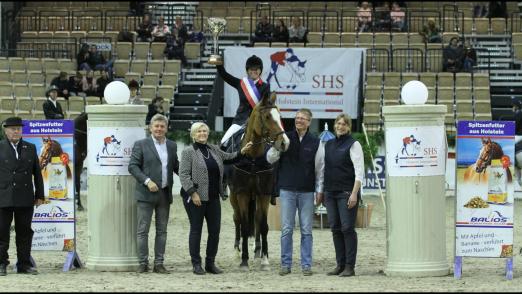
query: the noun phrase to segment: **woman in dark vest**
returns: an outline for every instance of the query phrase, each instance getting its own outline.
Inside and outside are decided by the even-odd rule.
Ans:
[[[334,245],[336,254],[336,261],[337,265],[335,269],[328,273],[328,275],[351,276],[355,275],[354,269],[356,261],[357,249],[357,235],[355,229],[355,225],[360,194],[360,190],[364,174],[364,158],[361,144],[351,136],[351,118],[346,114],[341,114],[336,117],[334,128],[337,137],[325,143],[324,191],[324,202],[327,209],[328,221],[332,232]]]
[[[255,55],[253,55],[247,59],[246,64],[247,77],[240,79],[229,74],[225,69],[223,65],[217,65],[216,67],[219,74],[226,83],[237,89],[239,97],[239,105],[231,125],[221,140],[221,144],[223,144],[246,123],[254,107],[262,99],[264,91],[270,91],[270,86],[260,79],[263,68],[263,64],[261,59]]]

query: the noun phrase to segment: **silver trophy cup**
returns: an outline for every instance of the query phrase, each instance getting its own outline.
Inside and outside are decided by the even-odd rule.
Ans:
[[[211,17],[213,18],[208,18],[207,23],[208,21],[208,28],[213,37],[213,54],[210,55],[208,62],[209,64],[218,65],[222,65],[223,63],[223,57],[219,55],[218,46],[218,36],[224,29],[226,25],[226,20],[222,18],[217,18]]]

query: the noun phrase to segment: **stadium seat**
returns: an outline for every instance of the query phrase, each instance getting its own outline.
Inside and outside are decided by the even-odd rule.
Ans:
[[[145,73],[146,69],[146,64],[147,60],[145,59],[135,59],[131,61],[131,65],[130,70],[132,72],[138,73],[141,75],[143,75]]]
[[[162,78],[162,85],[169,85],[175,87],[177,87],[178,82],[179,78],[179,74],[177,73],[168,73],[164,72]]]
[[[134,58],[136,59],[140,59],[145,60],[148,58],[149,52],[150,43],[148,42],[135,42],[134,45]]]
[[[118,59],[114,61],[114,73],[115,77],[124,77],[127,72],[129,72],[130,66],[130,60],[124,59]]]
[[[157,85],[145,85],[141,87],[140,91],[141,93],[141,97],[147,98],[151,98],[152,99],[156,97],[157,89]]]
[[[382,84],[383,79],[383,75],[382,72],[367,72],[366,75],[366,82],[368,86],[379,86],[379,88]]]
[[[381,101],[382,91],[382,87],[380,86],[367,86],[365,90],[365,94],[364,98],[365,102],[367,100]]]
[[[489,83],[490,83],[489,79],[489,75],[486,73],[474,73],[473,76],[473,87],[489,87]]]
[[[426,86],[427,87],[432,87],[434,88],[437,84],[437,75],[436,73],[428,72],[423,72],[419,73],[419,81],[423,82]]]
[[[341,43],[344,44],[355,44],[356,42],[356,38],[357,36],[355,32],[343,32],[341,35]]]
[[[85,111],[85,102],[83,97],[79,96],[70,96],[68,102],[68,106],[69,112],[74,112],[74,113],[78,112],[80,113]]]
[[[401,83],[403,87],[407,82],[414,80],[419,80],[418,73],[416,72],[403,72],[402,75],[402,80],[401,78],[402,83]]]
[[[30,85],[31,97],[45,97],[46,88],[43,82],[41,83],[36,84],[32,83]],[[41,77],[41,74],[40,75]]]
[[[169,99],[170,101],[173,97],[175,88],[173,86],[169,85],[163,85],[158,87],[158,96],[160,96],[164,98],[165,99]]]
[[[8,58],[10,65],[10,70],[19,70],[24,71],[26,70],[26,66],[25,61],[22,57],[10,57]]]
[[[488,34],[489,32],[489,18],[474,18],[474,22],[475,32],[477,34]]]
[[[398,87],[396,85],[394,86],[384,86],[383,93],[383,105],[398,105],[399,103],[400,92]]]
[[[165,60],[165,65],[164,72],[175,73],[180,73],[181,71],[181,61],[179,60]]]
[[[118,59],[117,61],[123,59],[130,59],[132,55],[132,43],[130,42],[116,42],[116,55]]]
[[[144,73],[143,78],[143,85],[157,86],[159,81],[159,73]]]
[[[39,58],[33,58],[27,57],[29,58],[25,58],[26,66],[26,70],[29,71],[42,71],[42,66],[41,59]]]
[[[394,86],[398,88],[398,87],[401,83],[401,73],[399,72],[385,72],[384,75],[384,86],[390,87]]]
[[[156,60],[160,60],[164,59],[164,51],[166,46],[165,43],[161,42],[154,42],[152,43],[151,44],[151,55],[152,59]]]
[[[438,86],[441,87],[449,87],[453,88],[454,86],[454,74],[452,73],[445,72],[442,72],[438,73]]]
[[[491,33],[494,34],[505,34],[506,32],[506,19],[504,18],[491,18]]]
[[[199,42],[189,42],[185,43],[184,53],[186,58],[189,59],[198,59],[200,58],[201,50],[201,46]]]
[[[134,80],[138,82],[138,84],[141,80],[141,75],[140,73],[132,72],[127,72],[125,75],[125,83],[128,85],[130,81]]]
[[[471,89],[472,84],[472,80],[471,73],[468,73],[460,72],[455,74],[455,86],[458,87],[467,87]]]
[[[148,60],[147,63],[147,72],[153,73],[157,73],[161,74],[163,71],[164,61],[162,60]]]
[[[26,83],[14,83],[13,86],[13,94],[15,98],[24,97],[30,97],[30,90]]]
[[[454,88],[452,87],[443,87],[439,86],[438,88],[437,86],[437,104],[441,104],[441,101],[451,101],[452,106],[454,102]]]

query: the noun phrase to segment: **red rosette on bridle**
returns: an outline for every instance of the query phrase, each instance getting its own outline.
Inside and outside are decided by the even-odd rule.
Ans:
[[[509,156],[505,155],[503,155],[501,159],[502,164],[504,169],[505,169],[509,168],[510,164],[510,160]]]
[[[63,153],[60,155],[60,159],[65,166],[68,165],[69,161],[69,157],[67,153]]]

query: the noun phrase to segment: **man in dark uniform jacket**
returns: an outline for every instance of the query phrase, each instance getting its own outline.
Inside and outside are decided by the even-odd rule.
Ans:
[[[51,85],[48,90],[47,89],[46,95],[49,99],[43,104],[43,108],[44,114],[46,119],[64,119],[64,114],[62,108],[60,104],[57,100],[58,94],[58,89],[55,85]]]
[[[262,99],[264,92],[271,90],[269,84],[263,82],[260,77],[263,69],[263,64],[261,59],[255,55],[253,55],[246,60],[246,69],[248,78],[239,79],[229,74],[225,69],[223,65],[217,65],[216,67],[219,74],[228,84],[237,89],[239,97],[239,106],[231,125],[221,140],[221,144],[223,144],[246,123],[255,105]],[[248,89],[252,90],[252,94],[249,90]]]
[[[34,206],[38,207],[44,200],[44,185],[35,145],[22,140],[22,120],[18,117],[12,117],[5,120],[3,126],[5,134],[5,139],[0,141],[0,195],[0,276],[6,276],[6,268],[9,263],[8,252],[10,237],[10,228],[14,215],[16,237],[17,255],[18,261],[16,266],[18,273],[31,274],[37,274],[36,270],[31,266],[30,255],[32,243],[33,232],[31,228]]]

